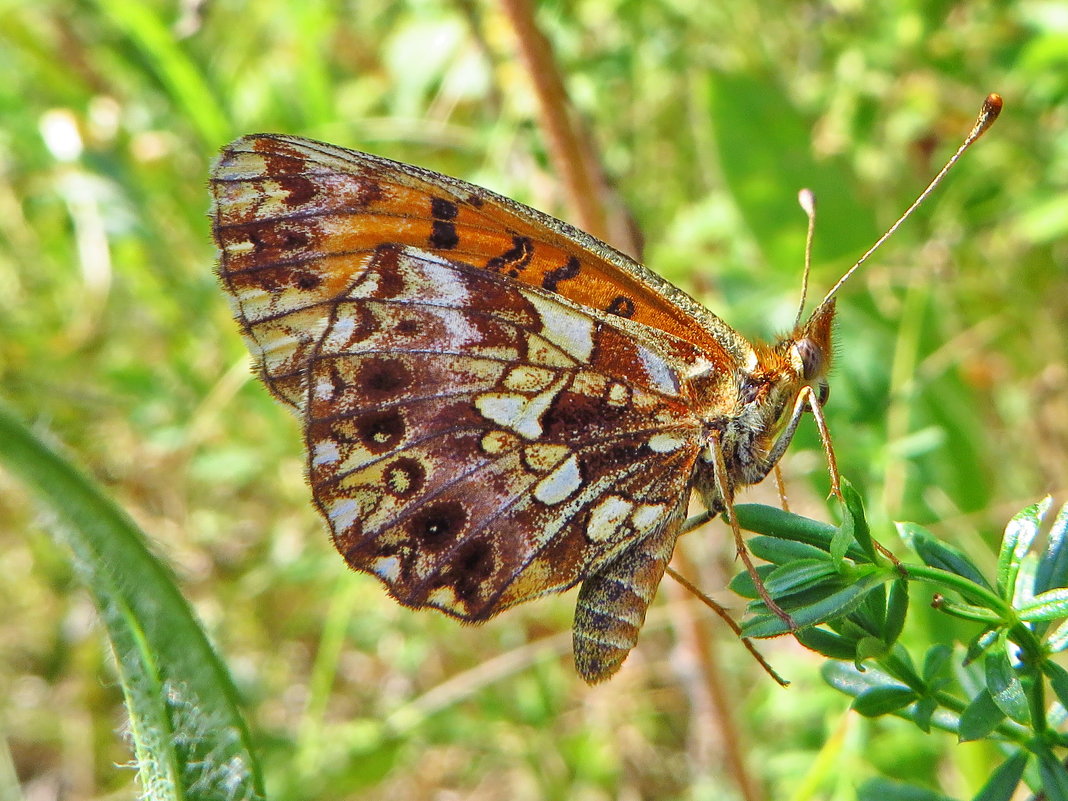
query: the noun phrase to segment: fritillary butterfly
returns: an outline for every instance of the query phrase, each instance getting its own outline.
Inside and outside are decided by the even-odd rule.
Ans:
[[[682,527],[691,491],[715,514],[730,509],[736,489],[763,480],[787,448],[804,410],[826,388],[835,300],[833,291],[796,330],[774,344],[751,343],[683,292],[622,254],[563,222],[481,188],[420,168],[298,137],[268,134],[245,136],[225,148],[212,176],[214,235],[221,253],[219,274],[264,384],[302,421],[312,495],[347,563],[380,578],[400,604],[436,608],[465,621],[481,622],[516,604],[581,584],[573,628],[577,670],[591,684],[613,675],[632,648]]]

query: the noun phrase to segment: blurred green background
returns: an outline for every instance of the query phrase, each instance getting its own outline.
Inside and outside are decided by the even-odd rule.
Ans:
[[[265,762],[271,799],[715,799],[740,797],[735,773],[723,763],[723,737],[737,739],[764,798],[847,798],[869,776],[899,777],[957,797],[973,794],[997,759],[992,746],[922,735],[905,722],[860,720],[818,677],[820,660],[784,638],[763,647],[794,687],[779,690],[717,621],[667,581],[623,673],[593,690],[574,676],[569,651],[573,595],[534,602],[478,628],[396,606],[372,577],[349,574],[307,499],[298,424],[250,377],[244,349],[212,273],[206,174],[220,146],[245,132],[280,131],[320,138],[450,173],[566,217],[512,32],[496,4],[471,0],[256,2],[0,1],[0,397],[102,483],[154,539],[237,679]],[[843,473],[861,488],[880,537],[897,551],[889,519],[919,520],[987,566],[1004,521],[1027,501],[1068,490],[1068,16],[1062,3],[581,0],[538,4],[538,21],[550,39],[573,101],[646,244],[645,260],[748,335],[769,337],[791,325],[797,301],[805,220],[794,199],[802,185],[815,188],[820,204],[812,293],[818,297],[902,211],[963,137],[987,91],[1005,96],[1004,116],[931,200],[841,296],[829,419]],[[51,522],[9,475],[0,474],[0,784],[16,773],[27,799],[129,798],[135,795],[118,689],[91,603],[52,536]],[[795,509],[827,519],[826,475],[813,431],[806,429],[783,461]],[[720,590],[734,569],[728,531],[718,522],[683,542],[698,584],[737,610],[742,601]],[[693,623],[715,643],[736,728],[724,727],[695,668]],[[905,638],[919,645],[971,635],[931,613],[910,619]],[[774,499],[763,487],[746,499]]]

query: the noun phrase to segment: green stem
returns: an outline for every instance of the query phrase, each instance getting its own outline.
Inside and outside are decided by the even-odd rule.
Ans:
[[[1043,659],[1047,654],[1041,642],[1030,628],[1020,620],[1014,608],[992,591],[954,573],[925,565],[903,564],[909,579],[924,581],[944,589],[954,590],[971,603],[974,614],[971,618],[986,623],[998,622],[1007,629],[1011,639],[1025,651],[1029,659]],[[983,609],[988,610],[997,616],[992,618],[980,613]],[[955,611],[963,611],[964,607],[954,605]]]

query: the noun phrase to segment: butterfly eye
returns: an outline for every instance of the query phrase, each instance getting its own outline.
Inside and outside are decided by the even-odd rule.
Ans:
[[[795,343],[794,347],[801,360],[803,378],[807,381],[815,379],[822,373],[824,366],[824,357],[822,348],[809,338],[802,338]]]

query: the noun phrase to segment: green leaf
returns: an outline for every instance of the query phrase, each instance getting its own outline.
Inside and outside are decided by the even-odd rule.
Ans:
[[[849,696],[856,697],[872,688],[881,687],[894,687],[901,686],[901,682],[886,673],[878,667],[872,667],[862,671],[852,664],[845,662],[827,662],[821,668],[821,672],[825,681],[831,686]]]
[[[1064,504],[1060,510],[1051,529],[1046,548],[1037,568],[1034,591],[1039,594],[1049,590],[1068,586],[1068,504]]]
[[[998,641],[999,633],[999,628],[995,626],[984,630],[969,642],[963,662],[963,666],[967,666],[974,662],[987,651],[991,645]]]
[[[90,590],[111,644],[130,719],[130,729],[138,764],[140,784],[149,799],[259,799],[264,798],[259,767],[253,755],[249,735],[238,708],[238,696],[230,678],[178,590],[172,575],[148,550],[142,531],[93,483],[37,438],[0,406],[0,461],[15,475],[20,477],[58,517],[62,525],[61,539],[71,548],[78,571]]]
[[[997,590],[1002,597],[1011,602],[1014,596],[1016,579],[1022,560],[1029,550],[1039,531],[1042,519],[1053,501],[1048,496],[1040,502],[1028,506],[1012,518],[1006,528],[999,553],[997,572]]]
[[[896,643],[891,648],[893,664],[886,666],[888,670],[892,669],[898,679],[909,686],[918,687],[924,683],[917,670],[909,652],[901,643]]]
[[[766,579],[766,587],[773,598],[779,598],[825,584],[828,579],[837,579],[839,575],[827,559],[819,560],[801,559],[776,568]]]
[[[871,688],[887,686],[901,686],[901,682],[876,667],[870,667],[862,672],[847,661],[826,662],[821,669],[824,680],[831,686],[849,696],[856,697]],[[899,709],[894,714],[899,717],[912,721],[923,727],[936,727],[945,731],[958,732],[960,722],[958,717],[947,710],[935,707],[932,711],[929,701],[924,705],[924,698],[919,703]]]
[[[895,643],[900,636],[905,624],[909,601],[908,581],[904,579],[898,579],[891,584],[886,609],[883,638],[888,645]]]
[[[853,615],[853,619],[873,635],[882,637],[885,631],[886,605],[887,601],[885,587],[880,587],[867,594],[864,602]]]
[[[868,780],[859,789],[857,795],[858,801],[954,801],[948,797],[929,789],[894,781],[880,777]]]
[[[830,619],[848,614],[860,605],[869,591],[893,578],[895,574],[885,570],[874,570],[856,579],[849,585],[810,605],[789,611],[791,618],[798,627],[815,625]],[[758,637],[771,637],[789,632],[789,628],[778,616],[771,614],[764,614],[745,621],[742,627],[743,636]]]
[[[888,653],[889,649],[887,645],[882,639],[872,636],[868,636],[860,639],[857,643],[855,661],[859,667],[862,662],[868,659],[881,659]]]
[[[871,562],[877,562],[877,555],[866,518],[862,500],[859,494],[849,482],[842,479],[842,490],[847,515],[847,519],[851,521],[850,536],[867,556]],[[832,540],[832,553],[834,553],[833,542]],[[846,554],[843,549],[842,555]]]
[[[1042,671],[1048,678],[1053,691],[1062,706],[1068,709],[1068,671],[1053,661],[1047,659],[1042,661]]]
[[[984,688],[965,709],[961,715],[958,735],[961,742],[978,740],[987,737],[1005,718],[1005,713],[995,702],[989,691]]]
[[[925,733],[930,733],[931,729],[931,722],[934,714],[939,706],[937,698],[932,695],[925,695],[918,700],[914,708],[914,713],[912,719],[921,730]]]
[[[785,564],[803,559],[827,561],[828,556],[827,552],[809,544],[767,536],[757,536],[748,540],[747,544],[751,553],[766,562],[778,565]]]
[[[1008,717],[1024,725],[1028,725],[1032,718],[1024,689],[1016,672],[1012,667],[1004,647],[1000,647],[987,654],[984,664],[987,687],[994,702]]]
[[[1046,639],[1046,646],[1050,653],[1056,653],[1068,648],[1068,621],[1065,621],[1056,628]]]
[[[831,659],[854,660],[856,656],[856,647],[857,641],[817,627],[812,627],[795,632],[794,637],[806,647]]]
[[[846,513],[842,522],[836,529],[830,545],[830,554],[835,565],[840,565],[843,561],[850,545],[857,542],[855,535],[855,522],[851,510],[847,505]]]
[[[922,678],[926,684],[932,684],[937,678],[943,674],[949,664],[953,649],[944,644],[935,644],[929,648],[925,655],[922,673]]]
[[[1039,773],[1041,780],[1042,789],[1045,793],[1046,801],[1068,801],[1068,770],[1046,745],[1039,744],[1034,750],[1038,758]]]
[[[987,589],[993,589],[968,556],[958,549],[939,540],[932,534],[918,524],[906,522],[896,524],[900,536],[917,554],[926,565],[953,573],[969,580],[978,585]]]
[[[973,801],[1011,801],[1015,790],[1019,784],[1025,770],[1029,756],[1026,751],[1019,750],[1015,752],[996,769],[978,794],[974,797]]]
[[[809,544],[829,554],[831,541],[837,529],[830,524],[786,512],[776,507],[757,504],[740,504],[735,506],[735,512],[740,526],[745,530],[764,535]],[[865,560],[864,552],[858,546],[854,545],[847,550],[847,556],[855,560]]]
[[[1061,588],[1047,591],[1035,596],[1029,601],[1021,606],[1019,610],[1019,618],[1024,621],[1048,621],[1068,616],[1068,588]]]
[[[758,599],[760,596],[752,577],[747,571],[742,571],[731,579],[728,585],[728,589],[741,597],[749,599]],[[761,580],[766,584],[768,578],[773,571],[777,569],[775,565],[756,565],[756,571]]]
[[[853,700],[852,708],[860,714],[866,717],[876,717],[892,713],[908,705],[917,699],[916,693],[908,687],[901,686],[888,686],[872,688],[863,692]]]

